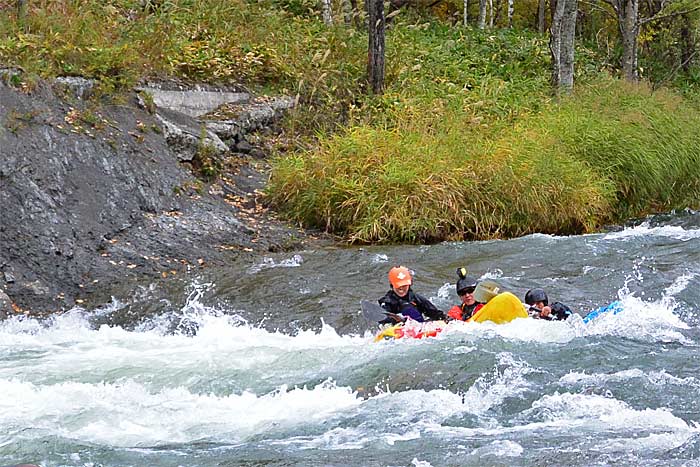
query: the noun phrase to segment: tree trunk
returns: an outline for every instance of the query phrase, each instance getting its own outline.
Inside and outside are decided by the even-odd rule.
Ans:
[[[343,17],[345,26],[349,26],[352,25],[353,19],[353,13],[354,11],[350,0],[341,0],[342,4]]]
[[[569,93],[573,90],[574,68],[574,56],[575,34],[577,7],[578,0],[556,0],[552,22],[550,40],[550,50],[552,58],[552,85],[557,93],[565,92]]]
[[[370,88],[374,94],[382,94],[384,86],[385,58],[385,22],[383,0],[367,0],[368,9],[369,23],[368,70],[368,79]]]
[[[561,43],[562,31],[561,31],[564,13],[564,9],[566,0],[552,0],[552,4],[554,8],[552,16],[552,22],[550,32],[549,46],[552,59],[552,84],[556,91],[559,88],[560,82],[561,58]]]
[[[495,13],[493,0],[488,0],[489,12],[489,28],[493,30],[494,22],[494,15]]]
[[[564,11],[564,15],[562,31],[561,46],[560,88],[570,93],[573,88],[574,80],[575,48],[576,27],[578,4],[578,0],[566,0],[566,7]]]
[[[17,0],[17,13],[18,23],[21,29],[26,30],[27,29],[26,24],[27,20],[28,0]]]
[[[353,20],[353,24],[357,27],[363,24],[365,15],[367,10],[366,9],[366,5],[363,1],[363,8],[361,11],[358,7],[358,3],[357,0],[349,0],[352,7]]]
[[[638,63],[637,56],[638,52],[637,47],[639,30],[638,17],[638,0],[624,0],[623,8],[618,12],[622,38],[622,49],[623,47],[622,62],[623,73],[625,80],[631,82],[637,82],[638,78]]]
[[[686,73],[690,70],[692,58],[694,54],[693,49],[694,48],[691,19],[688,14],[682,16],[681,32],[680,33],[681,37],[680,41],[681,51],[680,55],[682,68]]]
[[[538,31],[541,35],[545,33],[546,23],[545,19],[546,11],[546,0],[539,0],[538,5]]]
[[[514,7],[514,0],[508,0],[508,28],[512,28],[513,23]]]
[[[468,16],[469,0],[463,0],[463,25],[466,27],[468,23]]]
[[[501,5],[501,0],[495,0],[495,4],[493,4],[492,14],[491,18],[492,18],[490,22],[492,27],[499,22],[501,10],[502,10]]]
[[[322,6],[322,15],[324,23],[328,26],[332,25],[333,23],[331,3],[331,0],[321,0]]]
[[[479,29],[485,29],[486,16],[487,2],[489,0],[479,0],[479,13],[478,20],[477,24]]]

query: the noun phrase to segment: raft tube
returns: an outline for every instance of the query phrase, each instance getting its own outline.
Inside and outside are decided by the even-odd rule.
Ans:
[[[506,323],[518,318],[527,318],[528,315],[522,303],[516,296],[509,292],[504,292],[497,295],[493,298],[472,317],[467,321],[480,322],[491,321],[498,324]],[[384,328],[381,332],[376,335],[375,342],[386,339],[392,339],[409,338],[420,339],[428,337],[434,337],[445,329],[447,324],[445,321],[432,321],[421,323],[410,320],[406,322]]]
[[[509,322],[517,318],[527,318],[528,314],[520,300],[513,294],[509,292],[502,292],[494,297],[483,307],[467,321],[478,322],[490,321],[501,324]]]

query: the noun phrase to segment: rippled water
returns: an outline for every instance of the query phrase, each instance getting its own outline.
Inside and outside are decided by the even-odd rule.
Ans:
[[[0,464],[34,462],[45,466],[346,466],[561,466],[700,466],[700,386],[699,333],[700,215],[687,214],[659,218],[617,232],[575,237],[530,236],[514,240],[445,244],[417,247],[342,248],[274,255],[188,280],[160,295],[155,285],[96,310],[75,310],[44,322],[14,318],[0,324]],[[415,289],[444,309],[458,301],[454,292],[455,268],[466,265],[473,275],[495,279],[521,297],[529,287],[540,286],[582,314],[618,298],[625,310],[585,324],[578,315],[563,323],[522,319],[505,325],[458,323],[434,339],[373,342],[374,324],[363,321],[358,301],[381,296],[387,290],[386,271],[397,263],[415,270]]]

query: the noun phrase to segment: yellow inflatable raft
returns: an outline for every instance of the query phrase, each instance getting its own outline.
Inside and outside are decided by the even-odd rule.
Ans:
[[[483,307],[473,316],[467,321],[480,322],[491,321],[498,324],[506,323],[518,318],[527,318],[528,314],[522,303],[516,296],[509,292],[502,292],[489,300],[487,304]],[[375,341],[387,339],[412,338],[418,339],[435,336],[445,329],[448,324],[443,321],[432,321],[421,323],[414,321],[405,322],[385,328],[375,337]]]

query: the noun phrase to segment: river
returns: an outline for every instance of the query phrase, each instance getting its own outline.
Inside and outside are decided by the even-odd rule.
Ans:
[[[700,214],[682,213],[654,218],[608,233],[566,237],[535,235],[509,240],[444,243],[427,246],[390,246],[334,248],[268,255],[172,283],[165,296],[154,293],[159,287],[145,283],[140,293],[120,296],[98,309],[76,309],[44,321],[15,317],[0,323],[0,464],[37,463],[44,467],[282,466],[700,466],[700,315]],[[379,298],[388,288],[386,272],[400,263],[415,271],[414,289],[445,310],[458,301],[454,288],[457,267],[466,266],[477,277],[494,279],[521,298],[529,287],[543,286],[552,300],[563,301],[581,314],[619,298],[625,309],[585,324],[579,315],[562,322],[521,319],[505,325],[458,323],[434,339],[372,342],[376,326],[363,320],[359,300]]]

